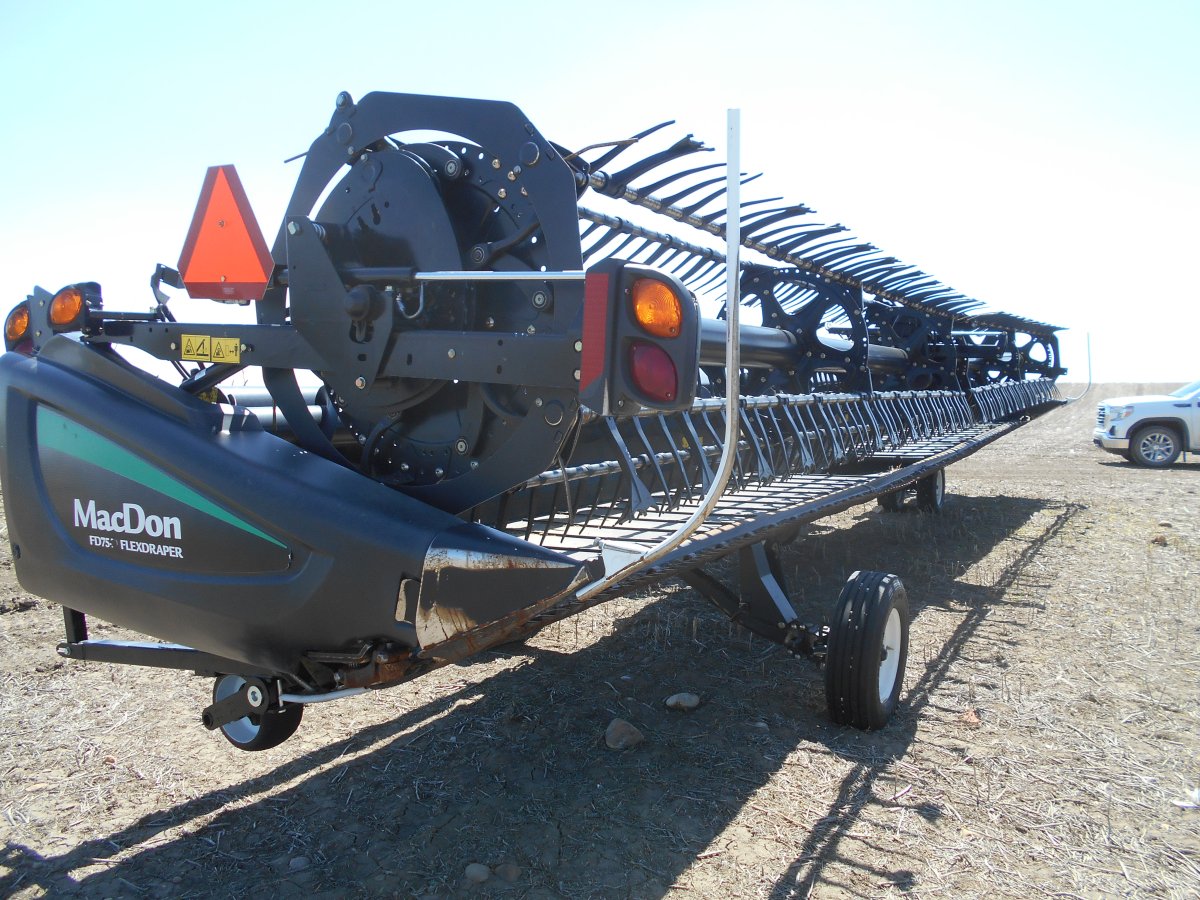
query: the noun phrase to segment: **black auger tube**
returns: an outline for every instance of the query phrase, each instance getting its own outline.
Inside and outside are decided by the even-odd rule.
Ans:
[[[770,368],[791,366],[810,353],[828,355],[830,365],[819,368],[837,370],[843,368],[839,363],[853,347],[851,341],[826,335],[815,338],[810,345],[804,344],[792,333],[780,329],[742,324],[739,329],[741,340],[741,362],[747,368]],[[725,360],[726,325],[722,319],[703,319],[701,325],[700,364],[705,365],[723,365]],[[868,348],[868,366],[875,372],[905,372],[909,364],[907,353],[902,349],[880,345],[870,344]]]

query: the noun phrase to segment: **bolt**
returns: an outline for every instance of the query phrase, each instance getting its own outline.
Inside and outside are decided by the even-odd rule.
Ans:
[[[171,342],[169,346],[172,351],[176,350],[177,346],[175,342]]]
[[[456,350],[453,348],[449,348],[447,354],[449,359],[454,359],[456,356]]]
[[[287,226],[288,234],[294,236],[299,234],[301,230],[299,223],[295,221],[290,221]]]
[[[442,477],[444,474],[444,469],[441,467],[435,467],[434,473],[436,477]]]
[[[510,170],[507,174],[507,179],[510,181],[515,181],[517,177],[516,170]]]
[[[534,325],[529,325],[526,330],[528,334],[532,335],[536,333],[536,329]]]
[[[240,352],[246,352],[248,349],[248,345],[244,344],[246,343],[241,343],[240,346]]]
[[[455,450],[460,454],[465,454],[468,449],[468,443],[465,439],[461,438],[455,442]]]
[[[471,470],[476,470],[479,466],[479,462],[476,460],[471,460],[469,465]]]
[[[581,352],[583,348],[582,341],[576,341],[574,344],[574,348],[576,352]]]
[[[340,109],[352,104],[352,100],[351,96],[348,92],[342,91],[336,96],[336,106]]]
[[[531,299],[533,307],[540,309],[544,308],[548,302],[548,296],[545,291],[539,290],[532,295]]]
[[[501,164],[499,159],[492,159],[492,168],[497,170],[501,168]]]
[[[408,472],[410,469],[410,465],[407,463],[401,463],[400,468],[401,472]]]
[[[498,192],[498,197],[501,199],[505,199],[507,196],[507,190],[504,188],[500,188]]]
[[[579,381],[581,380],[581,369],[575,369],[573,373],[574,380]]]
[[[264,698],[261,688],[255,685],[252,685],[247,688],[246,695],[246,699],[250,706],[256,708],[262,705]]]
[[[485,320],[484,324],[486,328],[493,328],[495,325],[495,320],[493,316],[488,316]]]
[[[447,176],[451,178],[457,177],[461,170],[461,162],[456,158],[446,160],[444,167],[444,171]]]
[[[367,383],[365,377],[360,376],[355,379],[355,387],[361,390],[366,388]]]

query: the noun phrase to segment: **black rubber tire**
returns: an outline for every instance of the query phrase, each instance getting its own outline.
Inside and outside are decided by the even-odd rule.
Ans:
[[[917,506],[923,513],[939,513],[943,509],[945,498],[945,468],[939,468],[932,473],[917,481]]]
[[[878,505],[883,511],[893,513],[901,511],[905,493],[904,489],[901,489],[880,495],[877,499]]]
[[[1178,430],[1168,425],[1156,425],[1140,427],[1133,435],[1130,441],[1129,458],[1137,465],[1154,468],[1164,468],[1174,463],[1181,453],[1182,443]]]
[[[906,591],[897,575],[880,572],[864,571],[853,573],[843,588],[836,606],[828,642],[826,662],[826,697],[830,716],[835,723],[870,731],[884,727],[895,710],[903,682],[909,642],[909,609]],[[889,653],[895,653],[896,666],[886,693],[880,683],[882,670],[886,678],[891,667],[885,668],[885,636],[892,646]],[[898,633],[887,634],[893,611],[898,615]]]
[[[278,746],[294,734],[300,725],[303,713],[303,704],[286,704],[281,708],[275,707],[258,716],[248,716],[219,727],[220,732],[233,746],[246,751],[260,751]],[[221,675],[214,680],[213,697],[214,702],[224,699],[244,684],[244,679],[231,675]]]

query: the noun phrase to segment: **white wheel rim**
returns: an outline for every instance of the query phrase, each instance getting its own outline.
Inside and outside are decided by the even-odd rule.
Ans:
[[[945,491],[945,478],[944,469],[938,469],[935,484],[935,506],[940,507],[943,503]],[[893,609],[893,614],[896,612]]]
[[[224,733],[234,742],[240,744],[246,744],[253,740],[258,734],[261,726],[253,724],[249,717],[243,717],[221,726]],[[223,700],[241,691],[247,682],[239,676],[225,676],[219,680],[214,693],[214,699],[218,701]]]
[[[898,610],[894,607],[890,610],[883,636],[878,680],[879,698],[882,705],[890,699],[896,684],[899,670],[901,639],[901,619]]]

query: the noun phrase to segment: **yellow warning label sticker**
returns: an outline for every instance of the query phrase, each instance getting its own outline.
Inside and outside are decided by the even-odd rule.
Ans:
[[[184,334],[181,337],[181,358],[187,360],[220,363],[240,364],[240,354],[241,346],[239,338],[228,338],[212,337],[208,335]]]
[[[211,341],[208,335],[198,335],[182,334],[181,339],[181,358],[186,360],[203,361],[207,362],[211,360]]]
[[[211,341],[212,345],[211,358],[212,363],[240,363],[240,338],[217,338],[213,337]]]

